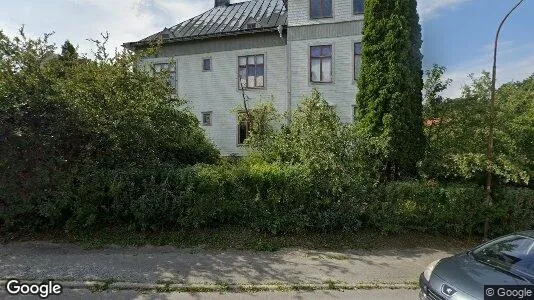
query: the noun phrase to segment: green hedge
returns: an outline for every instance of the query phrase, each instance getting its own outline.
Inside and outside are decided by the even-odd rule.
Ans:
[[[356,231],[365,228],[391,233],[408,230],[455,235],[481,233],[486,216],[490,216],[494,235],[534,227],[534,190],[521,188],[501,187],[495,191],[495,203],[490,209],[484,206],[484,188],[471,184],[442,184],[422,182],[399,182],[377,187],[360,186],[349,179],[327,182],[321,181],[321,174],[315,174],[303,167],[272,164],[259,164],[247,165],[242,163],[235,165],[211,166],[202,165],[184,168],[162,167],[147,169],[104,170],[87,168],[75,174],[42,175],[28,188],[1,186],[0,198],[5,204],[0,207],[0,223],[10,230],[30,230],[65,227],[76,230],[110,226],[127,226],[141,230],[155,230],[183,228],[188,229],[236,225],[274,234],[313,231],[333,232],[341,230]]]

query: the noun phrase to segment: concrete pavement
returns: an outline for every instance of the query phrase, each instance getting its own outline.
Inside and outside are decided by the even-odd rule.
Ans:
[[[160,283],[164,282],[192,284],[196,283],[259,284],[287,283],[294,284],[321,284],[332,281],[351,284],[364,283],[404,283],[417,281],[419,275],[429,263],[437,259],[452,255],[455,251],[446,251],[426,248],[414,249],[333,252],[290,249],[271,253],[265,252],[231,251],[218,252],[190,249],[176,249],[172,247],[108,248],[96,250],[86,250],[74,245],[30,242],[0,245],[0,279],[15,278],[36,280],[53,279],[68,281],[89,281],[93,280],[141,283]]]
[[[368,290],[346,291],[327,291],[305,292],[265,292],[250,294],[209,293],[142,293],[134,291],[120,291],[100,292],[94,293],[87,290],[67,290],[59,296],[50,297],[50,299],[58,300],[69,299],[94,299],[111,300],[120,299],[129,300],[131,299],[138,300],[237,300],[303,300],[307,299],[314,300],[367,300],[371,299],[376,300],[413,300],[417,299],[418,290],[394,290],[386,289],[384,290]],[[6,295],[0,289],[0,299],[12,300],[19,299],[37,299],[37,297],[15,297]]]
[[[337,252],[288,249],[275,252],[223,251],[210,251],[195,249],[178,249],[171,247],[144,247],[134,248],[108,247],[104,249],[86,250],[74,245],[33,242],[0,244],[0,298],[5,298],[5,279],[16,278],[28,283],[52,279],[65,287],[63,293],[58,299],[274,299],[415,299],[417,295],[415,288],[419,275],[430,262],[456,253],[462,249],[446,251],[426,248],[367,251],[358,250]],[[186,292],[212,292],[203,294]],[[227,291],[241,292],[236,294]]]

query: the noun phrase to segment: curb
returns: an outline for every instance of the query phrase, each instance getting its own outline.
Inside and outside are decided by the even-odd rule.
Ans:
[[[249,293],[260,292],[291,291],[310,291],[333,290],[369,290],[392,289],[418,289],[418,284],[414,282],[400,283],[362,283],[350,284],[333,282],[320,284],[306,283],[297,283],[293,284],[289,283],[265,284],[238,284],[232,283],[192,284],[158,283],[157,284],[149,283],[114,282],[108,281],[69,281],[59,280],[53,282],[61,285],[64,289],[88,289],[96,292],[110,290],[134,290],[139,291],[168,292],[199,292],[210,293],[219,292],[240,293],[245,292]],[[29,284],[39,284],[44,281],[28,280],[29,281],[21,280],[19,281]],[[0,286],[4,288],[8,281],[6,280],[0,280]]]

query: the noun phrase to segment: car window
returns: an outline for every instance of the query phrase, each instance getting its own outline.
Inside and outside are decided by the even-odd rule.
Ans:
[[[534,239],[516,235],[511,235],[492,242],[477,249],[473,252],[473,256],[478,259],[510,271],[517,271],[530,276],[534,276]]]

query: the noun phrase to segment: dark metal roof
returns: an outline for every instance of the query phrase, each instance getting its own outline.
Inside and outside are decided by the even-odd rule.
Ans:
[[[215,7],[204,13],[174,26],[170,28],[166,28],[159,32],[136,42],[126,43],[125,46],[128,47],[147,44],[161,40],[164,43],[172,43],[176,42],[217,37],[228,35],[233,35],[277,30],[278,26],[287,26],[287,8],[285,0],[252,0],[250,1]]]

